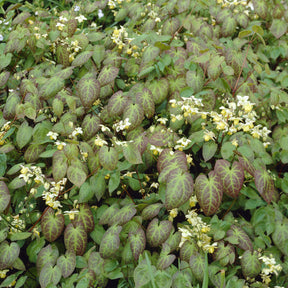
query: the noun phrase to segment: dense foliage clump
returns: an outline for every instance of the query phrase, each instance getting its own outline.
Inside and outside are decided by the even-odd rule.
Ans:
[[[286,1],[277,0],[229,1],[199,0],[139,1],[135,0],[69,1],[2,1],[0,25],[0,230],[0,287],[168,287],[222,287],[286,287],[288,283],[288,135],[288,61],[288,9]]]

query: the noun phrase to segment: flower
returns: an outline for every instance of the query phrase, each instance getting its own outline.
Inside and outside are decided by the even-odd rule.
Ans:
[[[65,26],[65,24],[58,22],[57,22],[56,26],[58,29],[58,30],[62,31],[64,26]]]
[[[57,137],[60,135],[58,133],[50,131],[51,132],[49,132],[45,135],[47,136],[52,140],[57,140]]]
[[[0,278],[4,279],[5,277],[6,279],[6,275],[8,271],[9,273],[9,269],[4,269],[6,270],[0,270]]]
[[[100,20],[103,16],[104,18],[104,14],[102,10],[100,8],[98,11],[98,17]]]
[[[3,41],[4,39],[3,35],[1,33],[0,35],[0,41]]]
[[[87,18],[85,16],[81,15],[74,18],[77,20],[78,20],[79,23],[81,23],[85,20],[87,20]]]
[[[76,12],[80,11],[80,6],[76,5],[74,9],[74,12]]]
[[[203,137],[206,142],[210,140],[216,141],[214,140],[216,140],[216,136],[213,131],[204,130],[206,131],[204,131],[204,135]]]
[[[59,150],[63,150],[64,146],[66,146],[66,143],[65,142],[57,141],[53,144],[57,145],[57,149]]]
[[[98,135],[97,136],[95,140],[94,139],[94,143],[97,147],[98,146],[102,147],[104,145],[108,145],[108,142],[104,140]]]
[[[68,215],[70,220],[74,220],[75,216],[75,214],[78,214],[80,212],[77,210],[72,210],[70,211],[64,211],[63,215],[64,213],[64,215]]]

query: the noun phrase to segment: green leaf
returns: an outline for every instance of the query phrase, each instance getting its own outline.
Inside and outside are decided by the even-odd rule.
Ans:
[[[91,188],[89,181],[88,180],[86,181],[81,186],[79,192],[79,203],[85,203],[89,201],[89,200],[93,198],[94,194],[94,192]]]
[[[82,222],[78,222],[75,224],[71,223],[67,225],[67,226],[64,233],[64,243],[67,250],[75,252],[76,255],[83,255],[85,251],[87,243],[87,235],[84,224]]]
[[[141,215],[144,221],[145,220],[149,220],[153,218],[158,215],[158,214],[160,210],[163,206],[163,204],[161,203],[154,203],[156,204],[151,204],[144,208]]]
[[[30,140],[32,137],[33,128],[29,126],[28,122],[24,121],[19,128],[17,133],[16,136],[16,140],[19,147],[21,149],[30,142]]]
[[[272,178],[266,170],[256,170],[254,175],[255,179],[255,184],[257,189],[259,193],[262,197],[268,204],[272,201],[275,191],[274,182]]]
[[[47,241],[52,242],[54,241],[61,235],[64,228],[64,218],[63,214],[56,214],[54,210],[50,207],[49,207],[41,218],[41,228],[44,236]]]
[[[202,154],[205,162],[209,161],[215,154],[217,150],[218,146],[214,141],[208,141],[203,144],[203,147]]]
[[[0,244],[0,269],[3,270],[7,268],[10,268],[19,256],[20,252],[20,248],[18,244],[15,242],[10,243],[10,244],[6,241],[5,241]]]
[[[172,229],[172,224],[170,221],[166,220],[160,221],[160,224],[158,218],[154,218],[148,225],[146,232],[147,241],[152,247],[156,247],[158,246],[167,240],[169,236]]]
[[[120,171],[117,171],[112,174],[111,175],[109,181],[108,188],[110,195],[111,195],[113,191],[115,191],[118,187],[120,183]]]
[[[29,261],[32,263],[36,263],[37,257],[37,255],[42,248],[44,247],[45,243],[45,238],[43,237],[39,238],[37,238],[31,242],[28,246],[26,250],[27,254],[29,257]]]
[[[220,177],[221,178],[224,191],[226,194],[233,198],[237,198],[240,191],[243,185],[244,181],[244,171],[240,163],[236,161],[234,161],[231,168],[230,169],[230,164],[231,163],[226,160],[221,159],[216,161],[215,168],[214,168],[216,172]]]
[[[225,240],[235,245],[241,249],[245,250],[249,250],[251,251],[253,250],[253,246],[252,242],[249,237],[243,229],[235,225],[231,225],[229,230],[226,232],[226,236]]]
[[[107,170],[113,170],[117,167],[118,161],[118,154],[117,150],[114,147],[102,146],[99,151],[99,160],[101,165]]]
[[[102,198],[105,193],[107,187],[106,182],[104,177],[105,177],[101,171],[93,175],[89,178],[90,182],[90,185],[91,189],[94,193],[98,201]]]
[[[113,257],[115,253],[116,253],[120,246],[120,240],[119,235],[123,227],[115,225],[111,227],[105,232],[105,233],[100,244],[99,252],[100,252],[101,257],[106,259]]]
[[[123,146],[123,153],[127,161],[132,164],[139,164],[143,163],[141,153],[140,155],[140,151],[139,151],[134,143],[128,143],[127,145]]]
[[[250,30],[242,30],[244,31],[240,31],[238,35],[238,36],[240,39],[245,37],[248,36],[252,35],[252,31]]]
[[[188,172],[181,172],[181,169],[180,172],[172,173],[171,174],[166,184],[165,201],[165,206],[167,210],[169,210],[180,207],[182,205],[189,200],[193,193],[193,179],[190,173]]]
[[[246,277],[253,278],[257,276],[261,271],[261,264],[257,251],[252,252],[248,250],[249,251],[245,251],[241,257],[241,262],[242,272],[245,278]]]
[[[93,55],[93,51],[84,51],[80,53],[76,56],[76,58],[72,61],[71,65],[74,66],[81,66],[85,64],[91,57]]]
[[[276,225],[275,230],[272,235],[273,242],[274,242],[277,247],[284,255],[288,256],[288,243],[287,239],[288,235],[288,219],[286,218],[284,218],[282,222],[280,221],[276,221]]]
[[[99,66],[100,68],[100,65],[104,58],[105,54],[105,47],[102,45],[95,45],[94,48],[92,57],[98,68]]]
[[[76,256],[73,252],[69,251],[66,251],[65,255],[61,255],[57,260],[57,265],[59,268],[63,277],[66,278],[70,276],[73,272],[76,266]]]
[[[144,285],[148,284],[151,280],[151,275],[153,278],[157,270],[155,266],[150,264],[150,269],[151,269],[150,271],[146,260],[142,260],[137,266],[134,270],[133,277],[134,275],[135,286],[136,288],[145,287]],[[151,285],[147,287],[151,287]]]
[[[201,68],[200,68],[196,71],[192,71],[190,70],[186,72],[186,81],[187,85],[193,89],[193,91],[195,94],[201,91],[203,87],[204,83],[204,74]]]
[[[79,208],[79,213],[75,214],[74,219],[72,222],[78,224],[76,223],[81,222],[84,226],[86,232],[89,233],[94,230],[94,220],[92,212],[90,207],[87,202],[82,204],[80,204],[78,210]]]
[[[29,232],[18,232],[13,234],[12,234],[10,238],[11,241],[16,241],[23,240],[28,238],[33,234]]]
[[[108,103],[108,112],[111,117],[118,116],[120,116],[123,112],[127,104],[128,98],[127,96],[123,94],[123,91],[119,90],[110,97]]]
[[[235,151],[235,146],[230,142],[226,142],[222,145],[221,150],[221,155],[224,159],[228,160],[233,154],[234,149]]]
[[[67,158],[64,152],[65,151],[58,151],[58,150],[53,154],[52,161],[52,168],[54,180],[57,182],[64,178],[66,174],[68,166],[68,163]]]
[[[6,83],[8,81],[10,74],[11,73],[7,71],[3,71],[0,75],[0,87],[3,87]],[[1,55],[0,58],[1,60]]]
[[[205,174],[201,174],[196,178],[195,185],[196,195],[199,202],[200,206],[203,210],[206,216],[209,216],[216,213],[221,204],[222,199],[223,195],[223,190],[221,178],[219,177],[215,171],[210,171],[208,175],[209,179]]]
[[[51,264],[47,263],[41,270],[39,277],[39,282],[41,286],[41,288],[45,288],[51,283],[52,283],[56,286],[60,281],[61,277],[61,271],[57,265],[54,266],[54,268]]]
[[[57,77],[53,77],[44,82],[46,83],[44,83],[40,89],[40,93],[41,97],[45,100],[49,99],[53,97],[63,88],[65,84],[64,79]]]
[[[134,232],[129,232],[129,241],[133,256],[136,262],[139,258],[140,254],[144,251],[146,244],[146,240],[145,233],[141,227],[140,227]]]
[[[119,72],[119,68],[114,67],[110,66],[104,66],[100,72],[98,76],[98,81],[100,82],[101,86],[102,87],[113,82],[117,76]]]
[[[270,28],[271,33],[278,39],[286,33],[288,25],[286,22],[280,19],[273,19],[272,24]]]
[[[193,273],[197,279],[197,280],[202,281],[203,281],[204,277],[205,265],[205,259],[204,255],[199,253],[195,253],[190,257],[189,264]]]
[[[84,171],[82,166],[77,163],[79,162],[74,162],[68,167],[67,172],[67,176],[70,182],[77,186],[77,187],[81,187],[81,186],[86,180],[87,176],[86,171]]]
[[[101,87],[100,86],[100,82],[94,78],[81,78],[77,85],[78,90],[81,102],[85,109],[87,109],[91,108],[94,102],[98,99],[100,95],[100,91]]]

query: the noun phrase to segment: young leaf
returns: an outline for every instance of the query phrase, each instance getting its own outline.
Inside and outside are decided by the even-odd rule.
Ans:
[[[116,149],[114,147],[102,146],[99,151],[99,160],[104,169],[109,170],[114,170],[116,167],[118,163],[118,153]]]
[[[39,282],[41,286],[41,288],[45,288],[51,283],[52,283],[56,286],[60,281],[61,277],[61,271],[57,265],[54,266],[54,267],[49,263],[47,263],[41,270],[39,277]]]

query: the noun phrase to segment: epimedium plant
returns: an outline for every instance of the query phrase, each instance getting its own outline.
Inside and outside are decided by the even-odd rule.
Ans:
[[[53,2],[16,3],[4,7],[2,2],[0,74],[1,99],[0,166],[0,267],[1,287],[148,287],[284,287],[288,284],[287,207],[287,123],[288,119],[287,98],[288,75],[287,70],[287,3],[279,0],[266,0],[245,2],[231,1],[110,1],[64,2],[54,6]]]

